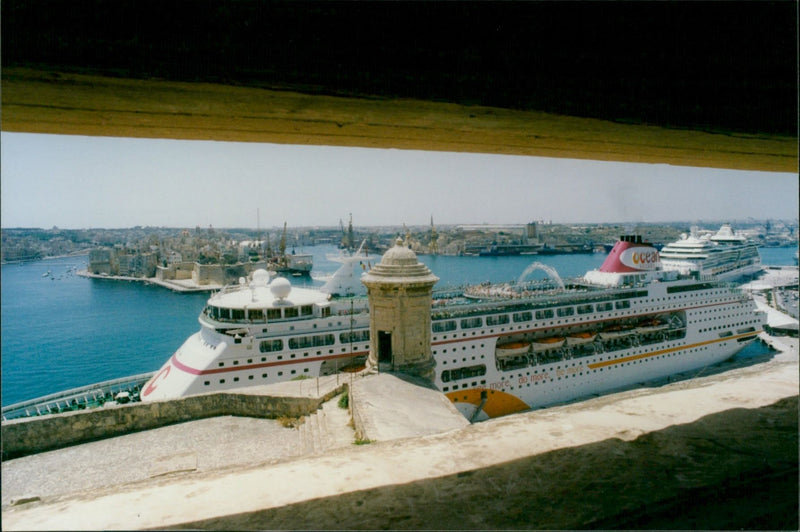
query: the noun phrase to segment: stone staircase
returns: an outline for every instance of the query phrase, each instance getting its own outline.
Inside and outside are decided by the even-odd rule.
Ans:
[[[350,424],[350,416],[349,411],[338,406],[339,395],[332,399],[324,403],[320,409],[305,418],[305,422],[299,427],[300,444],[304,455],[319,454],[334,449],[351,445],[355,440],[355,434]]]

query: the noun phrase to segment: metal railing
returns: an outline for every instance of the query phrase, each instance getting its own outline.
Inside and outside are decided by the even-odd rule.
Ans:
[[[112,400],[117,393],[138,391],[156,372],[150,372],[144,374],[140,374],[106,381],[64,391],[2,407],[2,420],[8,420],[23,417],[43,415],[85,408],[101,401]]]

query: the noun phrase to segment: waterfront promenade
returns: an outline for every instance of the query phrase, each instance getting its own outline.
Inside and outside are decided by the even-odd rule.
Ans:
[[[501,418],[459,428],[391,434],[388,440],[357,444],[345,411],[327,404],[324,424],[314,420],[322,434],[311,438],[335,443],[316,446],[301,444],[301,429],[288,429],[271,421],[225,418],[193,422],[8,461],[3,464],[3,529],[134,529],[176,527],[219,529],[538,528],[604,527],[678,504],[699,505],[719,489],[736,499],[740,487],[763,492],[773,498],[762,505],[765,512],[792,498],[796,520],[798,339],[761,336],[780,351],[737,367],[723,364],[694,378],[654,387],[641,387],[580,402]],[[390,418],[394,412],[414,410],[415,392],[398,399],[379,393],[397,386],[368,386],[354,395],[378,415]],[[714,515],[735,529],[740,521],[755,518],[711,508],[704,519]],[[794,493],[772,493],[788,479],[794,484]],[[307,393],[314,393],[312,381],[299,381]],[[393,405],[399,400],[410,402],[402,410]],[[721,521],[703,521],[709,529]],[[417,404],[420,421],[426,417]],[[759,483],[768,474],[768,485]]]

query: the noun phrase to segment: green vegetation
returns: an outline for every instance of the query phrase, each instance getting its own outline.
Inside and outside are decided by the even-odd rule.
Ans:
[[[339,397],[338,404],[339,408],[346,409],[349,407],[349,392],[345,392]]]
[[[281,416],[276,420],[285,428],[289,428],[291,429],[296,428],[305,423],[305,417],[299,417],[301,418],[286,416]]]

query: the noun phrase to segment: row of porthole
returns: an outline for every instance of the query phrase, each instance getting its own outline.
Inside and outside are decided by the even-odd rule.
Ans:
[[[225,362],[223,361],[218,363],[218,367],[225,367]],[[236,366],[239,365],[239,360],[234,360],[232,365]],[[267,362],[267,357],[261,357],[260,362]],[[290,359],[295,359],[297,354],[292,352]],[[278,355],[276,360],[283,360],[283,355]],[[309,351],[302,354],[304,358],[309,356]],[[343,353],[347,353],[347,348],[342,347],[341,350]],[[322,355],[321,351],[317,351],[315,356],[320,356]],[[253,363],[253,359],[247,359],[247,364]],[[353,345],[353,350],[358,351],[358,346]],[[334,354],[334,349],[329,349],[329,354]],[[369,350],[369,344],[363,347],[365,350]]]
[[[261,375],[262,379],[268,379],[268,373],[264,373]],[[240,378],[238,377],[234,377],[232,382],[239,382]],[[221,384],[225,384],[226,379],[220,379],[218,383]],[[204,381],[204,386],[208,386],[212,383],[209,381]],[[248,380],[254,380],[254,375],[248,375]],[[277,374],[278,377],[282,377],[284,372],[280,371]],[[290,374],[295,375],[297,370],[291,370]],[[304,367],[304,373],[308,373],[309,369]]]
[[[632,363],[639,363],[656,360],[665,357],[672,357],[673,355],[677,356],[679,353],[671,353],[669,354],[661,355],[650,358],[624,363],[617,367],[621,367],[626,365],[628,366]],[[563,377],[565,379],[572,377],[583,376],[583,371],[578,374],[574,374]],[[562,380],[562,377],[558,377],[555,379],[549,379],[549,382],[559,381]],[[545,381],[537,381],[532,384],[537,385],[541,382],[547,382]],[[598,369],[593,369],[591,373],[597,373]],[[599,368],[599,371],[602,373],[604,368]],[[512,390],[516,388],[512,385],[510,388]],[[530,383],[528,383],[526,387],[530,387]],[[701,349],[707,349],[706,347]]]
[[[456,359],[454,359],[449,362],[452,364],[458,364],[460,360]],[[449,361],[446,360],[442,361],[442,365],[447,365]],[[463,357],[460,362],[466,362],[468,358],[464,357]],[[480,355],[480,359],[484,359],[486,355]],[[471,360],[477,360],[475,356],[471,356]]]
[[[670,357],[679,355],[681,353],[667,353],[669,354],[659,355],[643,360],[655,360],[666,356]],[[630,354],[626,355],[619,354],[613,357],[615,360],[619,357],[630,356]],[[696,351],[700,349],[708,350],[708,347],[704,347],[691,350],[688,352]],[[511,379],[522,377],[522,373],[508,378]],[[571,366],[566,364],[563,368],[574,367],[578,364],[574,363]],[[631,354],[643,354],[647,351],[637,351]],[[557,366],[555,370],[561,369],[561,366]],[[552,370],[542,370],[544,374],[547,371],[553,371]],[[538,370],[534,370],[534,374],[538,374]],[[526,372],[526,376],[530,376],[530,372]],[[505,380],[505,376],[501,376],[501,380]],[[642,360],[634,361],[635,362],[641,363]],[[606,359],[601,358],[600,361],[604,361]],[[622,364],[630,365],[630,362]],[[600,371],[604,370],[600,367]],[[583,375],[582,371],[579,375]],[[612,358],[607,359],[612,361]],[[574,374],[569,376],[576,376]],[[593,370],[595,373],[597,370]]]
[[[465,383],[461,385],[461,389],[467,389],[471,387],[477,387],[479,382],[475,381],[470,384],[469,383]],[[454,391],[459,389],[459,384],[452,385],[452,390]],[[446,386],[442,388],[443,392],[448,392],[451,388]],[[487,381],[481,380],[479,385],[485,385]]]

